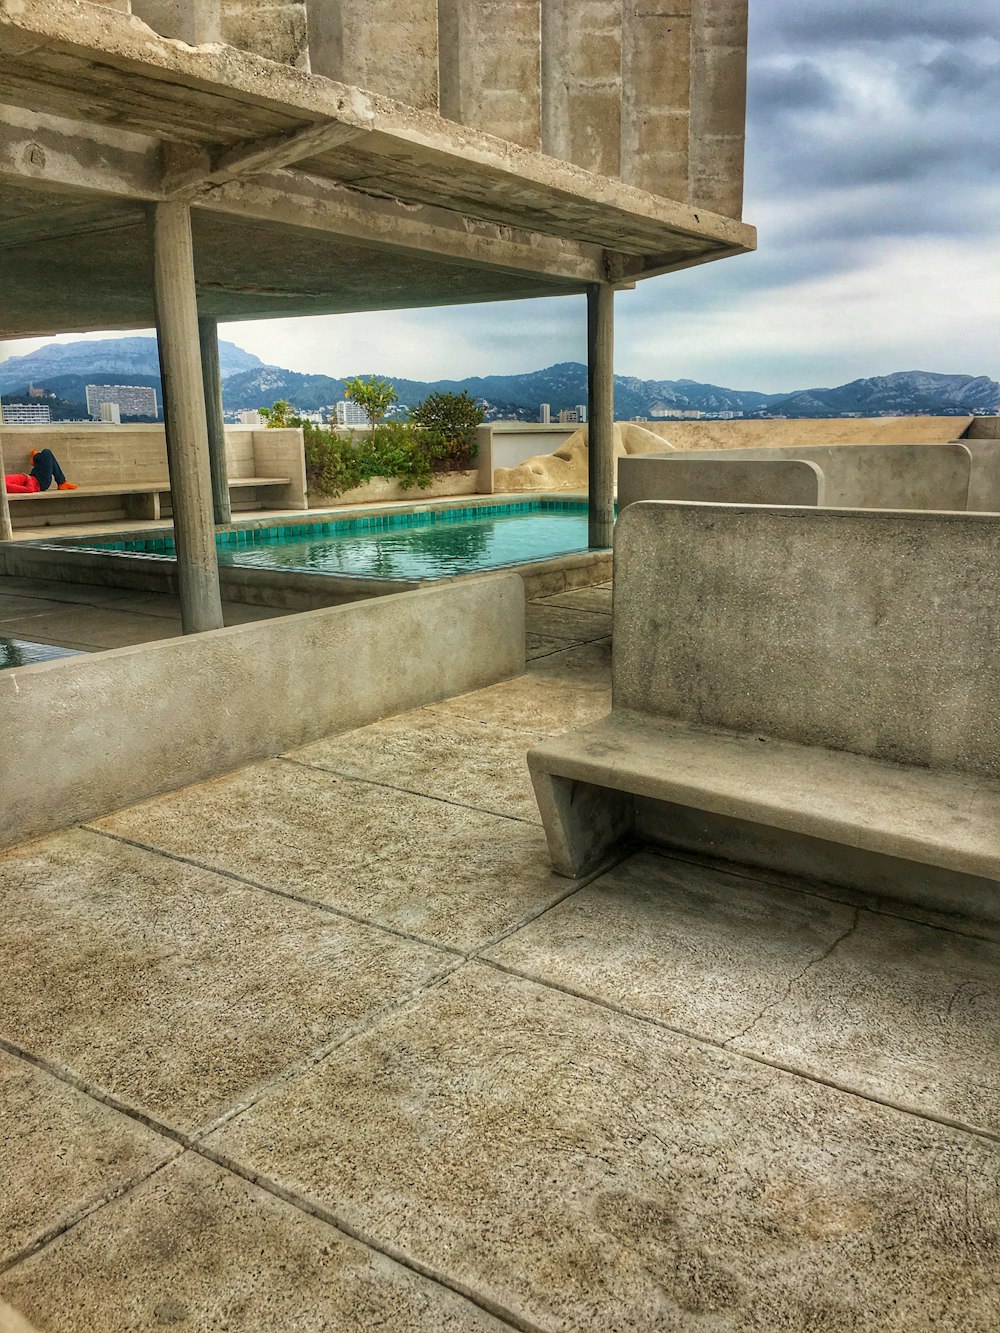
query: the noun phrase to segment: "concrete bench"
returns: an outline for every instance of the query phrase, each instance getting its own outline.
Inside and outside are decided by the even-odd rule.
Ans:
[[[53,487],[46,491],[27,494],[12,494],[8,497],[12,505],[26,504],[26,510],[12,509],[12,519],[15,527],[44,525],[53,520],[59,523],[109,520],[109,502],[119,502],[123,516],[130,520],[157,521],[171,514],[169,481],[148,483],[80,486],[73,491],[62,491]],[[252,506],[257,502],[260,493],[289,487],[291,479],[287,477],[241,477],[228,479],[233,508]]]
[[[899,513],[642,502],[630,506],[619,520],[615,543],[613,706],[610,716],[532,749],[528,759],[554,867],[564,875],[581,876],[646,842],[891,896],[992,921],[1000,920],[1000,629],[997,622],[999,520],[984,515]]]

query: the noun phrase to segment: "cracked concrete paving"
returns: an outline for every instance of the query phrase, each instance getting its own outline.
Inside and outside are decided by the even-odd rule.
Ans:
[[[526,676],[365,728],[19,848],[1,857],[0,1137],[0,1296],[45,1333],[179,1329],[358,1330],[788,1330],[992,1333],[1000,1322],[1000,945],[873,901],[719,865],[645,851],[588,884],[552,877],[518,757],[535,738],[600,716],[608,707],[608,644],[586,639],[607,598],[587,589],[550,599],[572,641],[533,660]]]

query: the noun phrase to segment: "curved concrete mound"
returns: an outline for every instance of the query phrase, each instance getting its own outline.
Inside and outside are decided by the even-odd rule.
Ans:
[[[499,492],[512,492],[586,489],[588,484],[588,437],[586,427],[582,427],[554,452],[534,456],[512,468],[497,468],[494,472],[494,489]],[[616,423],[614,429],[614,455],[616,459],[633,453],[666,452],[676,449],[674,445],[638,425],[630,423]]]

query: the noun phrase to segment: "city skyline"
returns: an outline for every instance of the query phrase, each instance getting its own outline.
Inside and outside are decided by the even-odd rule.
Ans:
[[[1000,166],[992,133],[1000,87],[999,0],[984,0],[975,13],[947,13],[927,0],[912,0],[903,13],[892,0],[801,0],[792,13],[778,0],[751,0],[750,21],[746,220],[758,227],[758,252],[645,282],[617,297],[617,366],[622,372],[648,378],[686,378],[773,393],[838,384],[862,377],[914,369],[995,376],[1000,330],[992,282],[1000,257],[995,221]],[[219,332],[269,362],[308,372],[336,375],[363,366],[420,379],[511,373],[586,356],[584,298],[566,297],[541,301],[227,324]],[[43,338],[0,344],[0,360],[54,340]]]

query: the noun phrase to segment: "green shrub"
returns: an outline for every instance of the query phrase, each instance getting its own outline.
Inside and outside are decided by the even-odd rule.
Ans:
[[[483,420],[486,413],[479,402],[464,391],[459,394],[440,392],[431,394],[410,413],[412,423],[424,428],[437,440],[432,447],[436,471],[467,469],[478,452],[476,430]]]

